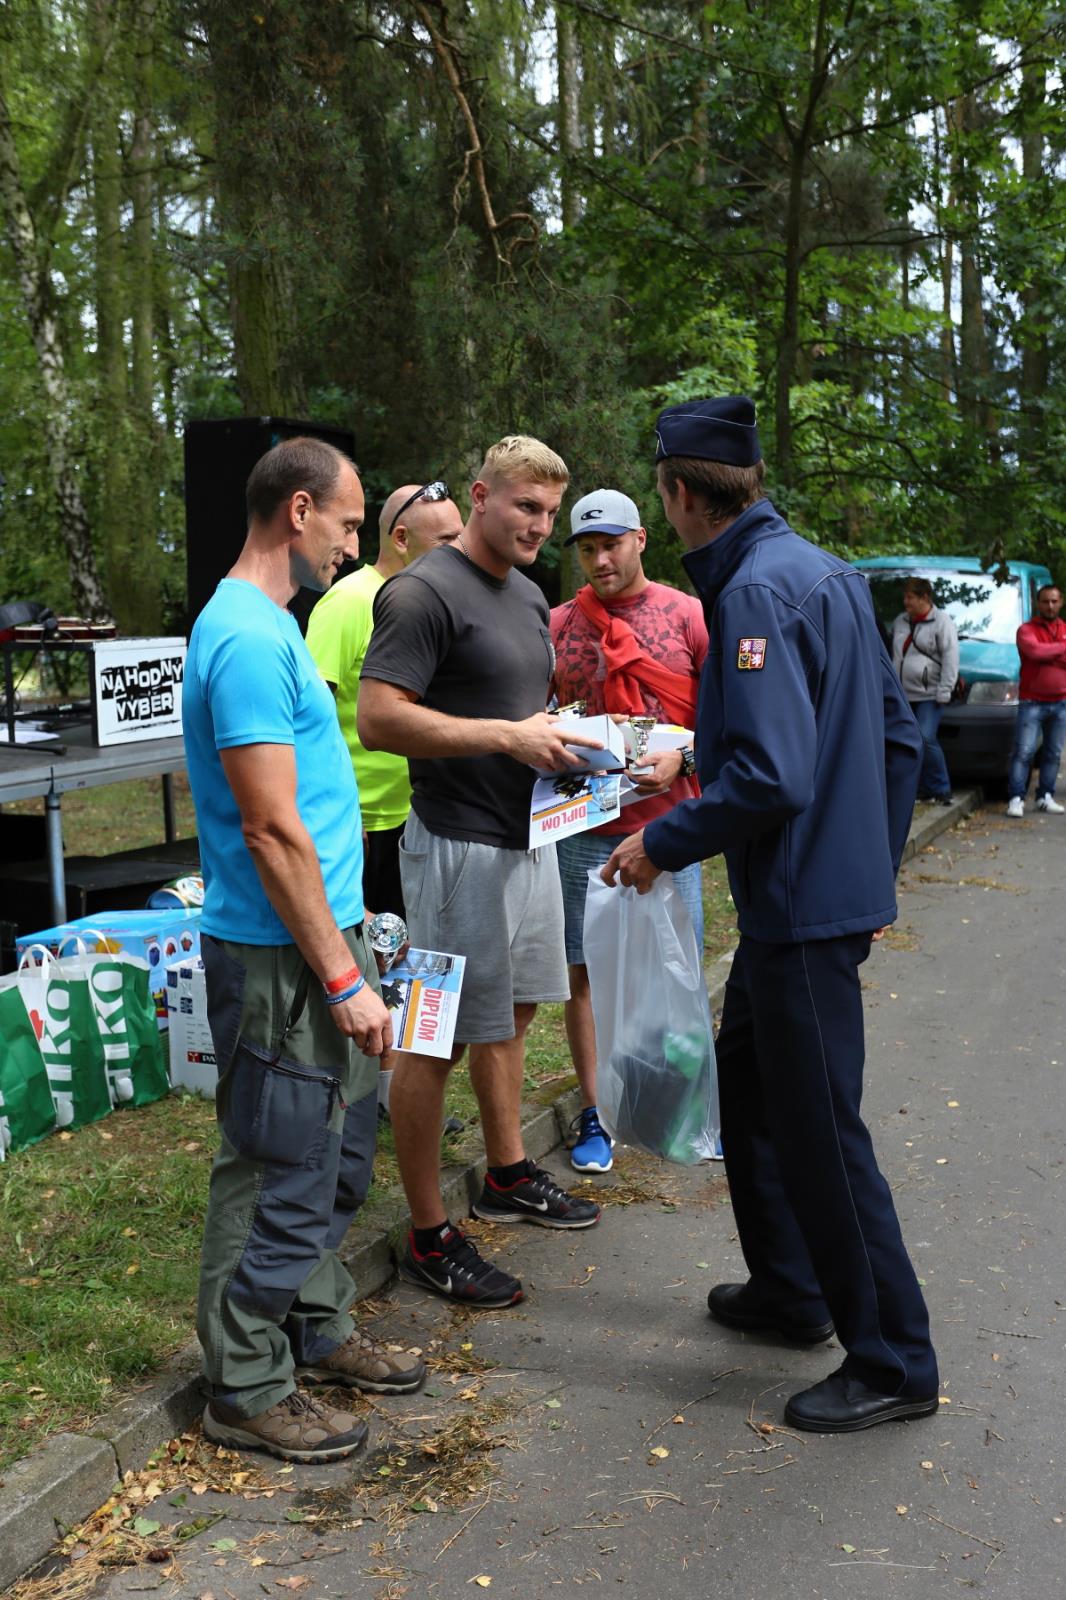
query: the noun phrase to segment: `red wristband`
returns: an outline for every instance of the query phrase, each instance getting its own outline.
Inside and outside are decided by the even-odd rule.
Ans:
[[[324,981],[323,986],[327,994],[333,994],[338,993],[356,983],[361,976],[360,968],[353,966],[349,971],[336,978]]]

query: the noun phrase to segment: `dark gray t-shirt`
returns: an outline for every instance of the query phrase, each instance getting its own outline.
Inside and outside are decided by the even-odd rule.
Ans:
[[[374,628],[361,675],[410,690],[429,708],[454,716],[520,721],[545,709],[554,667],[547,602],[537,585],[515,569],[502,581],[487,573],[450,545],[427,553],[380,588],[374,604]],[[438,835],[514,849],[528,849],[530,797],[535,776],[532,769],[505,754],[437,759],[410,759],[413,808],[427,829]]]

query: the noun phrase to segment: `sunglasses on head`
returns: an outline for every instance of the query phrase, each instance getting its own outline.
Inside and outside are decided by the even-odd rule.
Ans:
[[[450,498],[450,488],[443,480],[434,480],[415,491],[399,508],[392,519],[388,528],[387,537],[391,536],[392,532],[400,518],[414,503],[421,499],[430,502],[439,502]]]

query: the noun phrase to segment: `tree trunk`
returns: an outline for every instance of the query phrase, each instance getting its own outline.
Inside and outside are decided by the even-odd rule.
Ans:
[[[967,221],[960,240],[960,289],[959,400],[961,413],[967,424],[983,433],[991,455],[998,455],[998,433],[995,416],[990,400],[991,364],[983,301],[983,279],[979,257],[980,241],[978,207],[978,182],[972,169],[971,148],[967,141],[978,130],[979,110],[975,94],[969,93],[956,102],[955,113],[956,131],[960,137],[959,166],[962,177],[960,192],[967,214]]]
[[[944,147],[940,134],[940,113],[934,110],[933,119],[937,206],[937,225],[940,236],[939,259],[942,322],[940,335],[941,385],[944,400],[949,404],[957,389],[956,358],[953,313],[954,241],[945,221],[940,180],[944,159]],[[946,209],[953,210],[955,203],[955,164],[953,156]],[[945,134],[950,140],[951,126],[950,108],[944,107]]]
[[[784,275],[781,329],[779,340],[775,388],[775,448],[777,477],[784,486],[791,485],[793,473],[793,435],[791,413],[791,389],[796,375],[799,349],[799,319],[801,276],[802,207],[805,170],[805,147],[797,140],[791,144],[784,235]]]
[[[1050,354],[1047,327],[1049,317],[1045,302],[1053,298],[1056,290],[1038,270],[1026,273],[1020,296],[1022,311],[1019,334],[1021,349],[1020,395],[1022,416],[1019,432],[1019,446],[1022,460],[1036,462],[1042,458],[1045,446],[1045,409],[1050,368]],[[1023,61],[1021,100],[1023,178],[1031,194],[1044,175],[1045,137],[1041,118],[1045,108],[1046,86],[1046,67],[1041,59]]]
[[[564,5],[557,5],[556,10],[558,96],[558,140],[560,155],[561,216],[564,228],[571,228],[579,221],[582,207],[574,160],[580,149],[580,99],[579,58],[577,32],[572,12]]]
[[[68,559],[72,597],[77,609],[92,618],[105,618],[109,610],[96,565],[89,522],[75,470],[71,422],[72,406],[47,262],[49,251],[39,240],[22,181],[20,164],[5,97],[0,90],[0,205],[6,220],[16,266],[17,283],[36,352],[48,424],[46,445],[61,534]]]
[[[115,95],[102,85],[94,110],[92,125],[92,194],[95,243],[96,385],[104,445],[99,467],[98,522],[101,529],[107,587],[116,622],[123,632],[132,628],[136,583],[133,575],[129,487],[128,388],[127,355],[124,334],[125,305],[121,208],[123,189],[118,107]],[[98,38],[106,31],[109,13],[108,0],[96,0],[90,21]]]
[[[160,480],[160,440],[154,414],[155,387],[154,336],[154,282],[155,138],[152,103],[152,70],[157,14],[156,0],[140,0],[136,14],[134,73],[134,119],[130,169],[132,212],[130,263],[131,393],[135,469],[131,477],[131,504],[134,515],[132,552],[136,580],[135,631],[150,635],[159,625],[160,566],[159,555]]]
[[[285,81],[287,67],[283,61],[284,9],[268,0],[255,9],[233,0],[205,0],[202,10],[208,32],[215,100],[219,209],[225,233],[237,384],[246,413],[299,415],[307,405],[302,380],[287,357],[292,340],[291,287],[284,197],[278,192],[279,164],[273,119],[285,113],[277,104],[277,86]]]

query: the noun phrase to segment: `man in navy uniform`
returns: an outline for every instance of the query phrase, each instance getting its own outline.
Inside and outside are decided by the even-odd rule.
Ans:
[[[860,1110],[864,1045],[859,969],[875,937],[896,918],[895,879],[909,827],[921,762],[922,740],[879,637],[866,582],[856,570],[797,536],[761,492],[763,468],[751,400],[731,397],[670,407],[658,421],[657,482],[667,517],[687,548],[683,563],[704,605],[711,640],[696,711],[696,753],[702,791],[621,843],[603,869],[603,878],[647,890],[657,874],[724,852],[741,938],[728,981],[717,1051],[725,1161],[749,1282],[716,1286],[708,1296],[711,1314],[729,1327],[766,1331],[792,1343],[815,1344],[836,1333],[847,1354],[839,1371],[789,1399],[785,1414],[791,1426],[822,1432],[846,1432],[938,1410],[938,1373],[925,1304]]]

